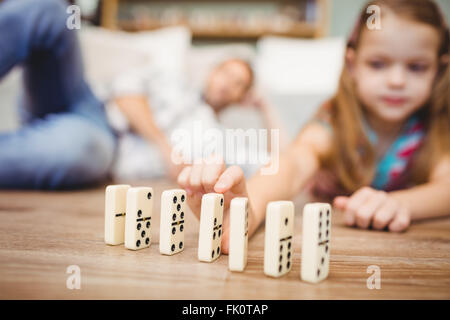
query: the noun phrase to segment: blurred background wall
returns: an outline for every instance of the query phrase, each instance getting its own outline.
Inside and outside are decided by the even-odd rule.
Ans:
[[[329,36],[345,36],[349,33],[356,18],[361,8],[368,0],[330,0],[331,8]],[[450,0],[437,0],[437,2],[441,7],[448,21],[450,21]]]

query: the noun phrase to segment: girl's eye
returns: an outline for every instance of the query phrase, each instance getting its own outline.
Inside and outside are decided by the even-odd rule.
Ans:
[[[426,65],[420,64],[411,64],[407,67],[413,72],[421,72],[426,71],[427,67]]]
[[[370,61],[369,63],[370,67],[372,67],[374,69],[381,69],[385,67],[385,63],[381,61]]]

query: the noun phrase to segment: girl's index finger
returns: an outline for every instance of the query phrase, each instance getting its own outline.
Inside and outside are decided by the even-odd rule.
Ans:
[[[202,179],[202,183],[204,188],[206,192],[214,192],[214,187],[220,176],[224,171],[225,167],[225,165],[222,161],[217,163],[212,163],[208,165],[205,165],[203,169]]]
[[[239,166],[231,166],[224,171],[220,176],[214,187],[215,192],[224,193],[232,189],[237,186],[240,187],[234,192],[237,193],[244,192],[244,184],[240,185],[244,180],[244,174],[242,170]]]
[[[190,175],[192,168],[191,166],[187,166],[181,171],[177,179],[177,183],[183,188],[186,188],[188,185],[188,183]]]

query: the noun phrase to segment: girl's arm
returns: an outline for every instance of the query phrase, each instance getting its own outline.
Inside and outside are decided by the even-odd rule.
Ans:
[[[325,128],[322,124],[316,123],[311,123],[302,130],[290,147],[280,156],[278,172],[273,175],[262,175],[261,170],[254,176],[249,181],[247,185],[249,197],[256,221],[256,227],[265,220],[265,211],[267,204],[271,201],[292,199],[306,184],[316,173],[320,169],[321,159],[328,156],[331,149],[332,137],[330,131]]]

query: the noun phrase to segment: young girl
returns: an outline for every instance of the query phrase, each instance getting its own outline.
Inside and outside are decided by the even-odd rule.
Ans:
[[[345,63],[336,95],[321,108],[316,116],[299,134],[288,150],[280,156],[278,173],[274,175],[257,174],[246,183],[241,169],[236,166],[227,168],[221,163],[198,164],[184,169],[178,177],[178,183],[188,191],[191,210],[199,216],[201,195],[211,192],[224,193],[227,205],[234,196],[248,196],[250,201],[249,234],[252,235],[264,219],[266,206],[269,201],[289,199],[311,184],[316,194],[333,196],[333,205],[343,213],[346,225],[382,230],[386,228],[391,231],[398,232],[406,230],[412,220],[442,216],[450,214],[450,117],[449,94],[449,33],[445,20],[436,4],[431,0],[379,0],[371,2],[364,8],[347,47]],[[365,9],[370,5],[377,5],[381,10],[381,29],[369,29],[367,23],[370,16]],[[228,250],[228,231],[224,229],[222,249],[225,254]],[[227,213],[223,219],[226,229],[229,217]]]

